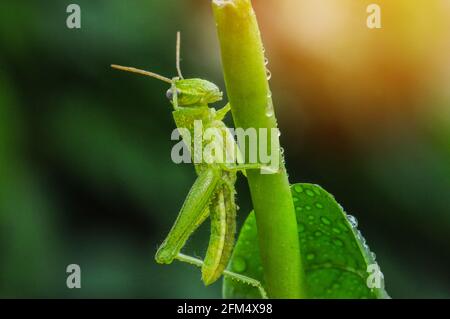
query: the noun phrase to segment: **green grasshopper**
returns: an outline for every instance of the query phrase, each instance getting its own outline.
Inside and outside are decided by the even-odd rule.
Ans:
[[[222,274],[256,287],[260,290],[262,297],[266,296],[261,284],[256,280],[234,273],[225,270],[233,250],[235,240],[237,207],[235,201],[235,182],[239,171],[245,175],[245,170],[262,168],[261,164],[239,164],[234,161],[232,165],[217,161],[213,158],[204,158],[200,163],[194,163],[196,172],[198,176],[190,191],[170,232],[158,250],[155,257],[156,261],[161,264],[170,264],[176,259],[201,267],[202,273],[202,280],[205,285],[210,285],[220,278]],[[180,66],[180,33],[177,33],[176,64],[178,76],[171,79],[155,73],[134,68],[112,65],[113,68],[152,77],[165,82],[171,85],[166,94],[173,107],[173,118],[178,129],[187,129],[194,136],[194,121],[202,121],[203,129],[214,128],[221,130],[228,130],[223,120],[231,108],[229,104],[217,111],[208,105],[222,100],[222,93],[216,85],[208,81],[196,78],[184,79]],[[192,233],[206,220],[209,215],[211,219],[211,236],[204,261],[181,254],[181,250]],[[227,146],[223,148],[224,152],[236,159],[240,156],[239,149],[236,142],[232,136],[226,135]],[[181,131],[183,140],[191,151],[191,156],[194,156],[192,139],[185,139]]]

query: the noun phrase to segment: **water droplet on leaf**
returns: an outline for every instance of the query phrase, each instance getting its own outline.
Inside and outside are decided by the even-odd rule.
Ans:
[[[322,216],[320,219],[322,223],[326,225],[330,225],[331,223],[331,221],[326,217]]]
[[[335,238],[334,240],[333,238],[333,245],[334,243],[337,247],[338,246],[342,247],[344,244],[340,239]]]
[[[332,230],[333,232],[337,234],[341,234],[341,230],[340,230],[337,228],[333,227]]]
[[[311,254],[307,254],[306,259],[309,260],[309,261],[314,260],[315,256],[313,253],[309,253]]]
[[[234,259],[233,264],[233,270],[238,273],[241,273],[245,271],[247,267],[246,261],[242,258],[240,257],[238,257]]]
[[[307,191],[306,189],[306,194],[311,197],[314,197],[315,195],[316,194],[312,191],[308,189]]]
[[[298,185],[297,184],[294,188],[297,193],[302,193],[303,191],[303,190],[302,186]]]
[[[356,228],[358,226],[358,222],[356,218],[353,216],[348,214],[347,217],[347,219],[353,228]]]
[[[298,232],[304,232],[305,228],[304,224],[303,223],[299,223],[298,226]]]

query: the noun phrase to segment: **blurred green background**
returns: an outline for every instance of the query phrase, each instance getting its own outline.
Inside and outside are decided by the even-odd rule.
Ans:
[[[214,23],[208,1],[154,0],[80,0],[82,29],[66,28],[68,1],[4,1],[0,2],[0,297],[79,297],[209,298],[220,297],[221,282],[206,289],[201,283],[199,270],[176,262],[169,266],[156,265],[153,258],[157,245],[161,243],[170,228],[195,177],[192,166],[172,164],[170,157],[173,122],[165,95],[166,85],[155,80],[110,70],[111,63],[135,66],[170,76],[175,75],[175,32],[183,31],[182,66],[185,76],[204,77],[224,87]],[[358,218],[359,224],[385,275],[386,287],[393,298],[450,298],[450,3],[445,0],[388,1],[320,0],[254,0],[273,76],[271,82],[291,182],[316,182],[334,194],[346,210]],[[204,256],[210,226],[206,223],[187,245],[184,252],[197,256]],[[370,31],[366,26],[366,6],[373,2],[380,4],[383,14],[383,29]],[[82,289],[66,288],[66,266],[73,263],[80,264],[82,273]],[[251,206],[245,180],[238,182],[240,226]]]

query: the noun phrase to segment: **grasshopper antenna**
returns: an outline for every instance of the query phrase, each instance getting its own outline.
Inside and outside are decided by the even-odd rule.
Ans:
[[[112,64],[111,67],[119,70],[128,72],[135,73],[142,75],[151,77],[168,83],[171,84],[174,82],[170,79],[161,75],[151,72],[139,69],[137,69],[133,67],[128,67]]]
[[[180,63],[181,57],[180,59],[181,43],[181,34],[178,30],[177,34],[176,49],[176,66],[179,78],[181,79],[185,79],[184,78],[181,71]]]

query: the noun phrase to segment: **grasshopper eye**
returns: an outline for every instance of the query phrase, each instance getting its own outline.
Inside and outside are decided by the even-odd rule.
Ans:
[[[166,96],[171,102],[173,99],[173,91],[174,90],[170,89],[166,92]],[[177,94],[178,96],[181,95],[181,92],[178,88],[177,90]]]

